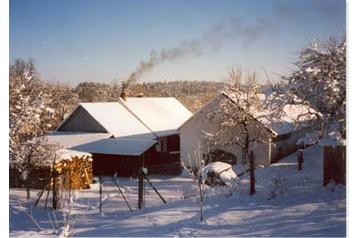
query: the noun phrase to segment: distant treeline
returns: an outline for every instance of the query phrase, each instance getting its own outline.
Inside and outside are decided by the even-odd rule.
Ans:
[[[128,95],[132,97],[138,96],[151,97],[175,97],[184,104],[187,108],[193,112],[195,112],[221,91],[224,86],[224,82],[196,81],[166,81],[164,82],[140,83],[131,85],[127,91]],[[81,82],[73,89],[78,95],[80,102],[95,102],[116,101],[119,99],[122,88],[120,84],[112,83],[107,84],[107,83]]]

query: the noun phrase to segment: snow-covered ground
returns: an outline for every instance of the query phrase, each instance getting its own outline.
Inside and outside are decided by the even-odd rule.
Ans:
[[[112,180],[108,178],[104,183],[103,194],[103,213],[99,214],[98,203],[99,199],[98,185],[94,185],[91,190],[80,191],[74,206],[73,220],[75,220],[72,236],[178,236],[325,236],[346,236],[346,189],[342,186],[334,186],[322,187],[323,166],[321,147],[317,145],[304,149],[305,162],[302,171],[297,171],[296,154],[288,156],[280,162],[269,167],[256,170],[256,195],[248,196],[248,174],[240,178],[234,188],[217,187],[206,191],[204,211],[205,222],[199,222],[199,201],[195,197],[197,188],[190,177],[184,174],[177,177],[160,176],[150,177],[153,184],[168,202],[165,205],[150,187],[146,184],[145,208],[141,210],[129,211]],[[62,214],[43,209],[44,203],[43,199],[36,208],[31,209],[38,191],[33,191],[32,200],[27,203],[25,190],[20,189],[10,189],[10,236],[55,236],[52,222],[56,228],[62,225]],[[124,188],[130,204],[135,210],[137,206],[137,180],[120,178],[117,182]],[[31,221],[30,217],[34,218],[36,222]],[[34,224],[38,223],[39,227]]]

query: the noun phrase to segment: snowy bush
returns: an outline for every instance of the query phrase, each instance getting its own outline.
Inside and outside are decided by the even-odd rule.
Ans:
[[[209,185],[230,185],[232,181],[233,180],[237,178],[237,175],[230,164],[222,162],[212,162],[214,163],[210,163],[201,169],[199,172],[200,180]]]

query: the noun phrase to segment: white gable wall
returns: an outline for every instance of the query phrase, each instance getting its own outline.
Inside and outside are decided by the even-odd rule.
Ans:
[[[204,135],[202,131],[209,133],[215,133],[219,128],[219,124],[210,121],[205,118],[206,113],[210,111],[214,111],[218,109],[221,98],[222,100],[222,95],[215,98],[201,110],[197,113],[179,129],[180,133],[180,139],[181,161],[187,166],[193,167],[197,166],[197,161],[202,160],[203,152],[203,143]],[[255,156],[255,164],[263,165],[266,166],[270,164],[270,144],[266,143],[257,142],[255,146],[251,143]],[[218,148],[220,149],[229,152],[233,154],[237,157],[237,163],[242,163],[242,152],[240,146],[236,145],[231,145],[233,146],[229,146]],[[257,130],[257,127],[253,126],[248,126],[250,131]]]

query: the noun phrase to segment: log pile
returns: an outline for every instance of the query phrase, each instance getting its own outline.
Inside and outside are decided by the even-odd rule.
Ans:
[[[75,155],[69,159],[65,159],[61,160],[54,165],[54,171],[56,175],[56,183],[61,186],[67,189],[69,188],[74,189],[84,189],[89,188],[91,183],[93,179],[92,166],[92,159],[90,155]]]
[[[56,152],[56,161],[47,162],[37,168],[33,169],[29,175],[30,180],[27,182],[31,189],[43,189],[47,186],[47,189],[53,188],[53,176],[56,182],[55,187],[67,189],[69,188],[74,189],[84,189],[89,188],[93,180],[92,161],[92,154],[68,150],[60,150]],[[26,187],[25,181],[22,180],[19,172],[10,168],[10,187]]]

